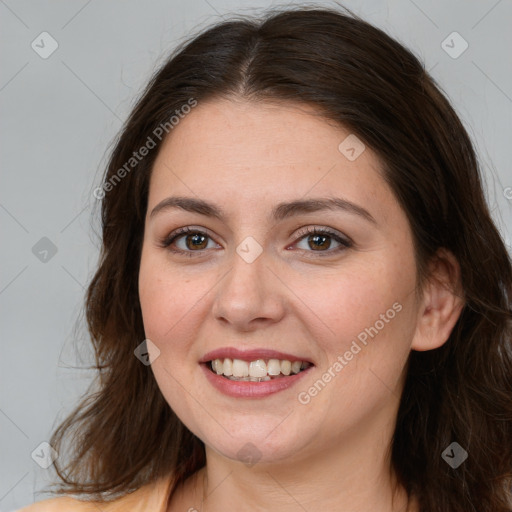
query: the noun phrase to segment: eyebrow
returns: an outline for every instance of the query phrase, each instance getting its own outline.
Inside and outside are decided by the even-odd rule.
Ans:
[[[333,211],[339,210],[356,215],[376,225],[377,221],[374,218],[367,210],[360,206],[345,199],[331,197],[329,198],[315,198],[304,200],[298,200],[280,203],[273,208],[269,216],[272,220],[279,221],[297,215],[328,210]],[[173,196],[165,199],[155,206],[150,214],[150,218],[154,217],[157,213],[171,209],[181,209],[190,212],[202,215],[216,218],[222,221],[227,218],[227,214],[223,208],[219,206],[204,200],[190,197]]]

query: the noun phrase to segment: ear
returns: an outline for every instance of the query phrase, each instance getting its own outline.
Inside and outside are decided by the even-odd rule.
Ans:
[[[448,339],[459,317],[465,302],[463,298],[459,264],[453,254],[448,250],[440,248],[429,264],[429,277],[423,291],[423,297],[420,303],[417,324],[411,348],[418,351],[425,351],[435,349],[443,345]]]

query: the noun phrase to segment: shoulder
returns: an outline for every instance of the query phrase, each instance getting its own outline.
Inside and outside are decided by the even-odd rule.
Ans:
[[[15,512],[71,512],[97,512],[97,507],[91,502],[87,502],[69,497],[58,497],[56,498],[46,499],[20,509]]]
[[[172,478],[166,477],[144,486],[124,496],[113,501],[106,502],[90,501],[64,496],[42,500],[13,512],[98,512],[99,509],[103,512],[122,512],[126,510],[130,510],[130,512],[142,512],[148,510],[155,512],[165,512],[167,508],[167,502],[172,482]]]

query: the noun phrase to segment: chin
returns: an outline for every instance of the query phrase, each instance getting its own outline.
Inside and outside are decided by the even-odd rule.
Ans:
[[[274,416],[270,416],[266,419],[251,416],[245,417],[245,421],[238,421],[231,425],[231,428],[224,430],[219,424],[213,430],[211,422],[205,426],[205,436],[200,430],[194,433],[204,442],[206,446],[220,455],[229,459],[242,462],[249,466],[259,463],[276,463],[285,460],[291,460],[308,444],[311,437],[297,425],[291,421],[291,416],[284,421],[286,414],[279,419]]]

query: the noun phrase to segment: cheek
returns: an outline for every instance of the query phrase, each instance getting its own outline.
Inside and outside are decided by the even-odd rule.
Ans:
[[[414,269],[408,261],[394,261],[392,257],[386,258],[379,255],[379,258],[360,259],[346,265],[343,269],[318,275],[318,279],[313,279],[309,276],[304,276],[297,290],[297,295],[307,298],[307,304],[314,311],[318,313],[318,317],[329,329],[333,339],[344,340],[352,339],[378,322],[377,326],[380,331],[388,330],[390,324],[396,324],[397,310],[412,298],[414,287]]]
[[[146,336],[159,345],[171,338],[178,340],[182,339],[183,332],[178,337],[177,332],[182,331],[189,317],[194,314],[194,309],[199,303],[204,291],[199,282],[183,277],[183,272],[173,271],[164,258],[150,251],[143,250],[139,274],[139,297]]]
[[[204,290],[200,282],[183,276],[183,272],[178,269],[173,269],[163,254],[148,248],[143,248],[139,273],[139,296],[143,320],[147,336],[151,332],[155,338],[163,341],[166,332],[170,332],[175,324],[186,318],[189,313],[193,313],[194,306],[199,303]]]
[[[318,311],[323,325],[330,327],[328,332],[323,326],[323,336],[319,335],[321,327],[316,332],[318,340],[323,339],[324,356],[321,362],[321,370],[337,376],[334,386],[344,393],[350,390],[350,394],[355,400],[353,406],[357,407],[358,398],[365,396],[372,402],[377,401],[396,386],[409,353],[415,326],[415,304],[414,300],[415,266],[413,255],[403,251],[401,255],[390,251],[387,255],[380,253],[378,258],[369,254],[346,265],[342,272],[337,272],[316,281],[314,287],[309,286],[308,304],[313,310]],[[304,278],[304,289],[299,293],[305,293],[308,279]]]
[[[189,402],[189,396],[183,390],[189,388],[189,375],[191,366],[184,364],[188,357],[193,358],[191,348],[197,334],[190,326],[196,314],[198,301],[205,291],[195,286],[193,281],[183,277],[182,273],[174,272],[161,256],[149,251],[143,250],[139,274],[139,297],[145,334],[158,348],[160,353],[151,365],[156,381],[166,400],[181,419],[190,422],[189,416],[194,404]]]

